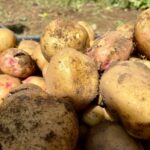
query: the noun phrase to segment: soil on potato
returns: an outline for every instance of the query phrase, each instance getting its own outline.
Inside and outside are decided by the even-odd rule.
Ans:
[[[17,34],[32,35],[40,35],[44,29],[45,27],[52,19],[57,18],[67,18],[71,20],[84,20],[90,23],[95,30],[98,34],[101,34],[114,29],[119,25],[125,22],[130,21],[135,21],[136,17],[139,12],[136,10],[127,10],[115,8],[111,9],[106,8],[102,9],[98,7],[94,4],[88,4],[84,6],[77,11],[72,9],[63,8],[54,6],[43,2],[43,4],[35,0],[0,0],[0,18],[1,22],[0,23],[6,25],[10,28],[14,28],[12,29],[19,33]]]

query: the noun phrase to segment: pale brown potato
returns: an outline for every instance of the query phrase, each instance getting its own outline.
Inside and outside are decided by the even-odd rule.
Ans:
[[[84,54],[74,49],[68,48],[58,52],[55,56],[53,56],[48,66],[45,77],[47,88],[48,93],[51,95],[59,97],[70,97],[74,106],[76,110],[80,110],[84,108],[96,97],[98,90],[99,78],[97,69],[95,64],[94,61]]]
[[[11,48],[15,47],[16,43],[16,37],[14,33],[12,33],[14,32],[10,30],[5,28],[0,28],[0,53],[9,48]]]
[[[129,136],[121,125],[115,122],[103,121],[105,122],[102,122],[96,126],[95,126],[89,130],[85,144],[85,149],[83,150],[144,150],[140,142],[136,140]]]
[[[5,98],[4,102],[0,108],[0,123],[1,127],[0,134],[0,145],[3,150],[61,150],[74,150],[78,139],[79,128],[77,116],[72,105],[68,102],[62,99],[58,99],[51,97],[39,87],[35,85],[31,84],[23,84],[10,92],[9,96]]]
[[[29,77],[23,80],[22,83],[24,84],[29,83],[34,84],[38,86],[43,90],[46,91],[46,84],[44,78],[39,76],[29,76]]]
[[[145,55],[149,60],[150,58],[150,8],[148,9],[147,9],[142,12],[141,13],[138,17],[135,25],[135,31],[134,33],[136,45],[139,51]]]
[[[34,73],[36,66],[34,61],[30,56],[29,54],[24,51],[16,48],[12,48],[8,49],[4,51],[0,54],[0,67],[1,71],[7,74],[11,75],[15,77],[22,78],[26,78]]]
[[[35,41],[31,40],[23,40],[19,43],[18,48],[19,49],[21,49],[25,51],[31,56],[34,61],[35,59],[35,61],[37,65],[40,69],[41,70],[42,70],[45,64],[48,63],[44,56],[43,55],[41,51],[41,48],[39,43]]]
[[[14,88],[18,87],[21,83],[21,80],[19,79],[6,74],[0,74],[0,106],[2,104],[3,100],[8,94],[10,91],[11,90]]]
[[[91,48],[89,50],[88,48],[87,55],[89,56],[96,62],[97,66],[98,69],[102,71],[108,68],[109,68],[110,64],[115,61],[120,60],[127,60],[130,56],[133,51],[133,41],[130,39],[129,39],[122,35],[122,33],[118,31],[113,31],[106,33],[104,36],[99,38],[95,40]]]
[[[149,107],[150,103],[150,69],[145,65],[139,62],[129,61],[119,61],[121,62],[114,63],[102,76],[100,83],[100,92],[103,98],[103,102],[104,102],[106,106],[106,111],[107,109],[110,113],[121,121],[128,133],[134,137],[141,139],[150,139],[150,130],[149,126],[150,122],[150,111]]]
[[[85,52],[85,50],[89,44],[87,44],[87,40],[89,43],[89,35],[86,29],[78,23],[74,21],[62,19],[55,19],[57,20],[52,20],[47,26],[44,31],[40,41],[41,45],[42,52],[44,56],[48,61],[50,60],[52,56],[54,56],[57,52],[62,50],[62,48],[68,47],[73,48],[80,51]]]

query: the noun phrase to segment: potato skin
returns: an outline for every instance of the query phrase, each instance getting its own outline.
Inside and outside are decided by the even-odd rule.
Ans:
[[[150,25],[150,8],[142,12],[141,13],[138,17],[135,25],[135,30],[134,37],[135,35],[135,40],[138,50],[142,53],[149,59],[150,59],[150,27],[149,29]]]
[[[87,56],[76,50],[67,48],[59,52],[54,56],[52,58],[49,64],[46,72],[45,79],[47,87],[47,91],[50,95],[60,97],[70,97],[74,106],[76,110],[80,110],[84,108],[96,97],[98,90],[98,86],[99,82],[98,77],[98,71],[97,71],[95,63]]]
[[[130,56],[130,55],[133,51],[133,41],[130,39],[129,39],[122,35],[122,33],[118,31],[113,31],[106,33],[104,36],[99,38],[95,40],[92,47],[87,51],[87,55],[91,57],[96,62],[98,69],[102,71],[108,68],[112,62],[119,60],[127,60]]]
[[[133,136],[140,139],[150,139],[150,111],[149,107],[150,103],[150,69],[145,65],[139,62],[127,61],[121,61],[119,62],[115,64],[115,63],[103,74],[100,83],[100,92],[103,98],[103,100],[106,105],[106,109],[112,114],[120,119],[128,133]]]
[[[5,101],[0,109],[0,144],[3,150],[11,149],[16,150],[43,150],[41,149],[48,150],[73,150],[76,144],[78,136],[78,123],[75,112],[71,104],[65,101],[61,100],[57,100],[53,97],[49,97],[49,95],[43,91],[38,86],[30,84],[24,84],[10,92],[10,94],[5,100]]]
[[[141,144],[127,134],[122,126],[115,122],[111,122],[105,121],[90,129],[88,133],[87,138],[85,145],[85,149],[83,150],[143,150],[143,148]]]
[[[79,25],[79,24],[69,20],[70,21],[60,19],[56,19],[56,20],[51,21],[46,28],[41,38],[41,42],[40,40],[42,52],[45,58],[49,61],[53,55],[54,55],[63,48],[68,47],[76,49],[80,51],[84,52],[86,47],[86,43],[88,39],[88,35],[85,29]]]

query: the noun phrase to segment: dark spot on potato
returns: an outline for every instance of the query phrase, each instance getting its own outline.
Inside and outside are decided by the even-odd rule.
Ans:
[[[141,99],[141,101],[145,101],[146,100],[143,96]]]
[[[71,103],[64,102],[64,105],[67,111],[69,112],[73,112],[74,110],[72,105],[71,104]]]
[[[0,132],[2,132],[4,134],[10,134],[9,128],[6,127],[1,124],[0,125]]]
[[[126,77],[130,75],[127,73],[123,73],[125,74],[122,74],[119,76],[117,82],[118,80],[118,84],[122,84]]]
[[[50,131],[45,137],[44,140],[48,142],[49,142],[54,138],[57,136],[55,135],[54,131]]]
[[[14,57],[16,57],[25,56],[26,54],[22,52],[19,52],[15,54]]]

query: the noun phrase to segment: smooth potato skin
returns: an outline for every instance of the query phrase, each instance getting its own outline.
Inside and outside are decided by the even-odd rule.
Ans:
[[[86,143],[85,144],[85,149],[83,150],[143,150],[141,144],[131,137],[125,132],[124,128],[117,123],[116,122],[112,122],[104,121],[90,129],[87,135]]]
[[[149,60],[150,58],[150,27],[149,29],[150,25],[150,8],[142,12],[141,13],[138,17],[135,25],[135,33],[134,31],[135,40],[138,50],[144,54]]]
[[[41,42],[40,40],[42,52],[45,58],[49,61],[53,55],[54,55],[59,51],[64,48],[67,47],[73,48],[78,50],[84,52],[86,47],[86,43],[88,39],[88,35],[85,29],[82,27],[77,23],[60,19],[52,20],[46,28],[41,38]]]
[[[80,110],[84,108],[96,97],[98,90],[98,82],[99,84],[98,77],[98,72],[95,63],[87,56],[76,50],[72,49],[65,49],[54,55],[49,64],[46,72],[45,79],[47,87],[47,90],[50,95],[60,97],[70,97],[74,106],[77,110]]]
[[[138,62],[126,61],[121,61],[117,63],[112,65],[102,76],[100,83],[100,92],[103,98],[104,103],[106,104],[107,110],[111,112],[114,116],[118,117],[122,122],[125,128],[128,132],[131,135],[137,138],[142,139],[150,139],[150,111],[149,107],[150,103],[150,70],[147,66],[143,64]]]
[[[58,100],[52,97],[49,97],[49,95],[43,91],[38,86],[30,84],[24,84],[10,92],[10,94],[5,100],[5,101],[0,109],[0,144],[3,150],[9,150],[7,149],[18,150],[74,150],[78,137],[78,123],[75,112],[71,104],[66,102],[62,100]]]

